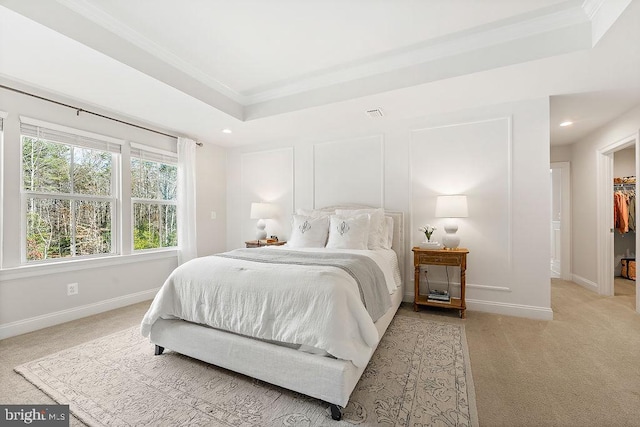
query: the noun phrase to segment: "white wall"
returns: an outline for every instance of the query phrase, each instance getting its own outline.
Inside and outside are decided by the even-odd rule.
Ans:
[[[281,217],[268,224],[267,228],[277,230],[285,240],[290,232],[290,215],[294,208],[308,208],[347,203],[367,204],[405,212],[407,251],[422,239],[417,228],[427,222],[439,226],[435,238],[441,239],[443,221],[433,217],[435,196],[441,194],[465,193],[469,200],[469,218],[461,219],[459,232],[463,245],[470,249],[467,274],[467,300],[469,309],[546,319],[551,319],[549,267],[549,221],[550,199],[549,172],[549,114],[548,99],[538,99],[409,120],[395,126],[385,126],[384,121],[372,122],[371,128],[349,134],[335,134],[303,135],[297,140],[267,145],[237,148],[228,151],[228,204],[227,249],[242,247],[244,241],[253,238],[255,221],[249,219],[249,203],[258,199],[276,202],[280,207]],[[405,299],[413,299],[413,270],[410,255],[404,268]]]
[[[205,256],[224,251],[226,246],[226,180],[227,176],[226,165],[226,149],[212,144],[205,143],[202,147],[197,147],[196,172],[196,220],[197,256]]]
[[[550,162],[561,162],[570,161],[572,149],[572,145],[563,145],[559,146],[552,146],[550,149]]]
[[[635,147],[629,147],[622,150],[620,150],[614,153],[614,177],[622,177],[635,176],[636,172],[635,157]]]
[[[33,330],[153,298],[157,290],[177,264],[175,251],[161,253],[112,257],[106,259],[57,263],[49,267],[19,267],[20,229],[20,159],[19,116],[23,115],[49,122],[175,151],[176,140],[83,113],[77,116],[74,110],[0,89],[0,110],[9,113],[5,120],[1,169],[3,179],[2,194],[2,252],[4,269],[0,271],[0,339]],[[206,144],[198,149],[197,176],[197,205],[198,255],[205,255],[223,250],[225,246],[226,180],[226,154],[224,149]],[[79,284],[79,294],[67,297],[66,284],[75,282]],[[95,108],[64,99],[59,96],[38,92],[44,96],[51,97],[90,110]],[[220,214],[217,220],[210,220],[210,210]],[[113,112],[97,111],[112,117]]]
[[[640,105],[580,141],[573,144],[571,149],[572,175],[572,261],[574,280],[593,289],[598,289],[597,252],[597,151],[611,144],[637,133],[640,128]]]

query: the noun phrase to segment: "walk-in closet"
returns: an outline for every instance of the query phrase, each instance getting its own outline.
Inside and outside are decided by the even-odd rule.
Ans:
[[[636,264],[636,184],[635,147],[629,147],[615,153],[614,158],[614,244],[615,266],[615,295],[622,295],[635,294]]]

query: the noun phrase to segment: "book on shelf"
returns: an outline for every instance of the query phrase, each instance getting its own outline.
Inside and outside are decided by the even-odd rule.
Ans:
[[[443,302],[445,303],[450,302],[450,296],[448,290],[429,290],[427,297],[428,301]]]
[[[449,300],[450,298],[450,296],[448,295],[428,295],[428,298],[434,299],[445,300]]]
[[[427,301],[433,303],[451,304],[451,298],[444,299],[428,298],[427,297]]]

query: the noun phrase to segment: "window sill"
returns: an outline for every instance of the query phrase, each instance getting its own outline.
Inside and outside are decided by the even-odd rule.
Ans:
[[[54,274],[87,269],[99,268],[162,259],[177,258],[177,251],[174,247],[172,249],[143,251],[128,255],[116,255],[85,259],[60,261],[48,263],[21,266],[12,268],[0,269],[0,282],[5,281],[45,275]]]

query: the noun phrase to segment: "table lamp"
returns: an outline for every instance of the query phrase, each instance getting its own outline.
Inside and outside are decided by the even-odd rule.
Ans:
[[[456,234],[458,226],[454,218],[468,217],[468,212],[467,197],[464,195],[445,195],[443,196],[438,196],[436,202],[436,207],[435,216],[437,217],[450,219],[445,224],[444,229],[446,233],[443,239],[443,244],[446,249],[455,249],[459,247],[460,239]]]
[[[250,219],[258,219],[256,226],[257,227],[256,238],[258,240],[264,240],[267,236],[265,219],[272,219],[275,211],[275,205],[268,203],[260,203],[254,202],[251,205]]]

